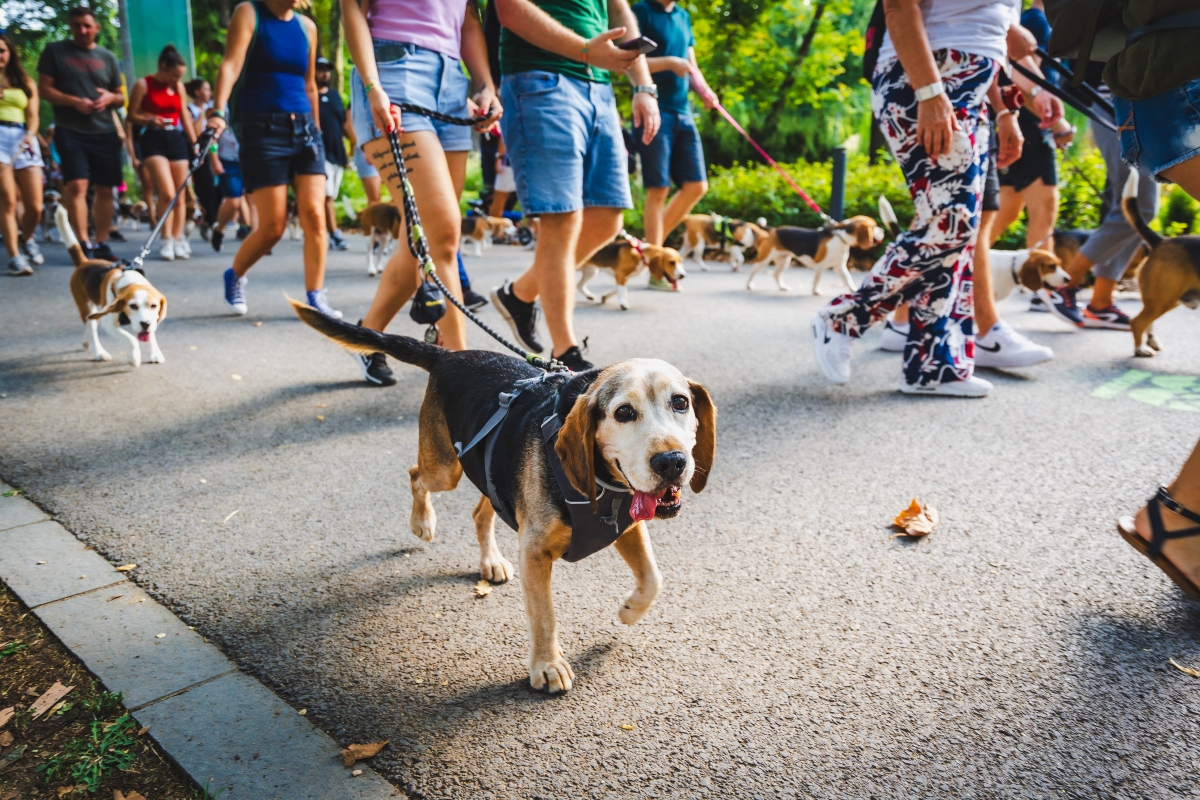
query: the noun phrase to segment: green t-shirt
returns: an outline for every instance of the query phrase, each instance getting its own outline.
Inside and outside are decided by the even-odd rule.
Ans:
[[[80,48],[70,40],[49,43],[42,52],[37,69],[38,73],[52,78],[56,89],[66,94],[95,100],[101,88],[118,94],[121,89],[121,73],[119,63],[113,54],[104,48],[97,46],[91,49]],[[55,125],[84,134],[101,134],[115,132],[112,109],[85,114],[70,106],[55,106]]]
[[[1129,100],[1140,100],[1171,90],[1200,76],[1200,48],[1195,47],[1200,34],[1195,28],[1178,28],[1150,34],[1120,52],[1106,64],[1104,79],[1114,94]],[[1123,23],[1128,30],[1160,21],[1166,17],[1180,13],[1200,11],[1200,0],[1139,0],[1126,4],[1122,17]]]
[[[581,61],[562,57],[530,44],[506,28],[501,31],[500,44],[501,74],[507,75],[528,71],[548,71],[579,79],[602,83],[611,82],[608,71],[596,68],[589,68]],[[534,0],[535,4],[562,25],[588,40],[609,29],[607,7],[605,0]]]

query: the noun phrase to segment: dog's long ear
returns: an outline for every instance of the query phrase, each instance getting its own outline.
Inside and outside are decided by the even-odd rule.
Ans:
[[[99,319],[109,314],[116,313],[124,313],[126,309],[126,297],[120,296],[107,306],[90,314],[88,318],[94,320]]]
[[[163,295],[159,295],[160,307],[157,322],[160,323],[164,320],[167,314],[167,298]]]
[[[1020,284],[1031,291],[1036,292],[1043,287],[1044,282],[1042,272],[1040,266],[1040,259],[1035,251],[1031,251],[1022,265],[1018,270],[1018,277]]]
[[[667,276],[666,269],[666,264],[667,258],[665,252],[656,252],[648,258],[648,269],[652,277],[663,279]]]
[[[697,419],[696,441],[692,452],[695,468],[690,484],[691,491],[700,493],[706,485],[715,456],[716,442],[716,409],[707,390],[698,382],[688,381],[692,395],[693,409]]]
[[[566,475],[573,487],[588,498],[594,512],[597,508],[594,456],[597,423],[594,402],[589,393],[579,396],[564,421],[555,446],[555,450],[561,461]]]
[[[874,246],[874,221],[869,219],[860,219],[855,227],[855,234],[857,242],[857,246],[861,249],[868,250]]]

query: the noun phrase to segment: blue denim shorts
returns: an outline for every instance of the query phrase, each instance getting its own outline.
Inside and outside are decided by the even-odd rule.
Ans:
[[[290,184],[296,175],[318,175],[325,177],[323,140],[311,114],[278,113],[244,113],[239,121],[241,129],[237,134],[240,145],[240,160],[245,190],[251,193],[260,188]]]
[[[243,181],[240,162],[222,159],[221,163],[224,169],[218,180],[221,197],[225,199],[234,199],[242,197],[244,193]]]
[[[591,207],[632,208],[626,151],[611,86],[543,71],[526,71],[503,77],[501,95],[506,114],[500,119],[505,144],[513,169],[518,197],[525,214],[564,213]]]
[[[1157,177],[1167,169],[1200,155],[1200,78],[1196,78],[1176,88],[1143,100],[1131,101],[1118,97],[1112,98],[1119,125],[1122,157],[1127,163],[1141,167]]]
[[[643,185],[647,188],[658,188],[669,187],[673,181],[678,188],[686,183],[703,182],[707,180],[702,144],[691,113],[682,114],[663,112],[661,116],[661,128],[648,146],[642,142],[642,128],[634,128],[633,137],[642,165]]]
[[[365,154],[361,148],[355,146],[353,154],[353,158],[356,172],[360,179],[374,178],[378,178],[379,174],[375,167],[371,165]]]
[[[374,40],[375,53],[381,86],[393,104],[407,103],[434,110],[447,115],[462,118],[468,117],[467,100],[470,85],[458,59],[409,43]],[[402,126],[405,131],[434,131],[446,153],[472,150],[471,127],[441,123],[413,113],[401,112]],[[351,117],[359,147],[386,135],[375,126],[364,86],[355,68],[351,75]]]

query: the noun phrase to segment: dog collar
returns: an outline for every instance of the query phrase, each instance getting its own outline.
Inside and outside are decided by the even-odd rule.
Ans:
[[[648,266],[649,262],[644,250],[645,246],[645,242],[629,234],[623,228],[619,234],[631,247],[638,256],[643,266]]]

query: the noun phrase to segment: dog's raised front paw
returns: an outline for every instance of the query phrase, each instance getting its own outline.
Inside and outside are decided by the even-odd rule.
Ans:
[[[634,625],[642,618],[652,605],[653,597],[648,601],[638,595],[636,591],[629,594],[624,601],[618,612],[618,615],[621,622],[627,625]]]
[[[435,539],[436,525],[436,513],[431,504],[427,500],[424,514],[419,513],[419,509],[415,505],[410,519],[410,526],[413,534],[423,541],[431,542]]]
[[[1155,351],[1144,345],[1135,348],[1135,357],[1152,357],[1155,355]]]
[[[512,563],[505,559],[499,551],[494,551],[488,555],[481,557],[480,568],[481,578],[492,583],[503,583],[508,581],[516,574]]]
[[[530,672],[530,684],[536,690],[545,690],[550,694],[562,693],[570,690],[573,685],[574,675],[569,663],[560,655],[555,658],[546,660],[534,660]]]

